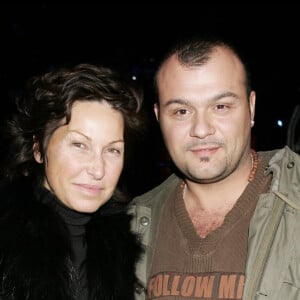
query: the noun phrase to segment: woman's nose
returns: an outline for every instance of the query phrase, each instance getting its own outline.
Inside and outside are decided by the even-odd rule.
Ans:
[[[94,155],[94,156],[90,161],[87,170],[88,174],[92,175],[94,178],[99,180],[99,179],[103,178],[103,177],[105,173],[105,167],[104,169],[105,163],[102,157],[97,155],[98,156]]]

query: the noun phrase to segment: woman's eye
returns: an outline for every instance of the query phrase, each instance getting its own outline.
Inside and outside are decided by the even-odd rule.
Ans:
[[[109,148],[108,151],[109,152],[113,154],[119,154],[122,152],[118,149],[114,148]]]
[[[85,149],[86,148],[84,144],[79,142],[74,142],[72,143],[73,145],[74,146],[81,149]]]

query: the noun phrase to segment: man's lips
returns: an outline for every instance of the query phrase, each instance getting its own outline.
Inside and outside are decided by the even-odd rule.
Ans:
[[[209,155],[214,153],[219,149],[216,147],[210,147],[212,148],[204,147],[206,148],[198,147],[194,147],[188,150],[195,153],[208,154],[209,154]]]

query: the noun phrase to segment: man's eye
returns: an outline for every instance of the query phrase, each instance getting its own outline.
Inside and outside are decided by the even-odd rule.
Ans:
[[[220,104],[216,106],[217,111],[218,110],[222,110],[227,108],[228,107],[222,104]]]
[[[185,115],[189,112],[185,109],[180,109],[176,111],[175,114],[178,115]]]

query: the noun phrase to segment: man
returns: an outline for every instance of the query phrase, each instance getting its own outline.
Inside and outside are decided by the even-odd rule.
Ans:
[[[298,238],[300,233],[300,156],[285,147],[279,150],[256,152],[251,148],[251,129],[254,124],[256,94],[251,88],[249,77],[245,64],[234,48],[223,41],[208,39],[191,39],[175,46],[159,66],[155,79],[159,102],[153,107],[168,151],[177,170],[159,186],[133,200],[131,209],[135,217],[132,227],[138,233],[145,248],[145,255],[136,268],[137,274],[145,289],[137,289],[136,299],[281,299],[300,299],[300,243]]]

